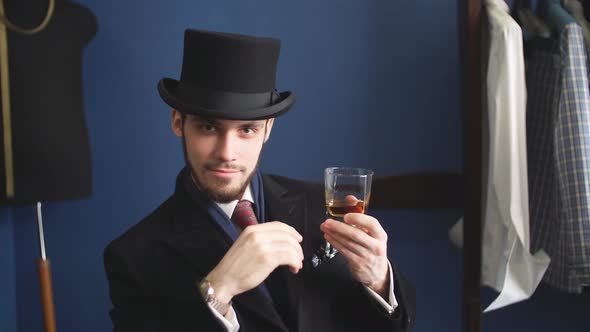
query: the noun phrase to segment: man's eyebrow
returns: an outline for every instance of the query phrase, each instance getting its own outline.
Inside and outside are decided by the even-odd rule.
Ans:
[[[211,118],[207,118],[198,116],[196,116],[195,115],[194,120],[199,123],[203,123],[210,124],[214,126],[219,126],[220,124],[220,122],[216,120]]]
[[[263,127],[263,122],[257,121],[247,121],[249,122],[245,122],[241,124],[240,123],[240,127],[245,128],[243,127],[258,128]]]
[[[204,123],[209,124],[215,127],[220,127],[223,125],[222,124],[219,120],[211,118],[208,118],[196,116],[194,119],[199,123]],[[260,128],[264,126],[265,122],[262,122],[258,120],[253,120],[249,121],[245,121],[238,126],[241,128],[249,127],[250,128]]]

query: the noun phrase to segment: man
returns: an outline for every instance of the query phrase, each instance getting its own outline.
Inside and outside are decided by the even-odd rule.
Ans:
[[[275,88],[275,76],[280,44],[277,39],[193,30],[186,30],[181,80],[163,79],[158,86],[161,97],[172,109],[172,130],[182,141],[187,166],[178,175],[175,193],[155,211],[108,246],[104,258],[113,306],[111,313],[115,331],[280,331],[407,331],[414,320],[414,290],[390,264],[386,256],[387,236],[377,220],[367,215],[350,213],[345,216],[345,223],[325,218],[324,187],[276,176],[262,175],[257,168],[262,147],[270,136],[275,118],[289,110],[295,101],[292,92],[278,93]],[[324,257],[323,264],[315,266],[311,260],[326,239],[339,251],[333,258]]]

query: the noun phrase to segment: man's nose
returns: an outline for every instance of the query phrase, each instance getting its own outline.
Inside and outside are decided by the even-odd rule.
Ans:
[[[231,161],[236,160],[238,153],[238,138],[230,133],[226,133],[220,136],[220,138],[217,143],[216,152],[216,156],[219,160],[224,161]]]

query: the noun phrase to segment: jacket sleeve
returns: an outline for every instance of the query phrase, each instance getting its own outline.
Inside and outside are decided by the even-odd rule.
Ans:
[[[227,331],[215,317],[204,301],[197,301],[190,303],[161,298],[158,294],[142,283],[138,273],[134,273],[132,267],[125,258],[113,245],[109,245],[104,251],[104,264],[109,286],[109,291],[112,304],[110,315],[113,325],[113,332],[142,331],[148,332],[171,331],[216,331],[223,332]],[[196,284],[194,291],[198,291]]]
[[[387,310],[366,291],[362,292],[366,300],[371,303],[368,307],[364,317],[370,317],[374,331],[398,331],[402,332],[410,331],[414,324],[415,320],[415,291],[412,285],[404,278],[396,267],[395,268],[392,263],[394,282],[394,295],[398,303],[397,307],[391,315]]]
[[[398,269],[392,264],[394,283],[394,293],[399,305],[391,317],[394,319],[399,319],[399,323],[401,326],[401,330],[408,331],[413,327],[416,317],[416,296],[414,288],[409,281],[407,281]]]

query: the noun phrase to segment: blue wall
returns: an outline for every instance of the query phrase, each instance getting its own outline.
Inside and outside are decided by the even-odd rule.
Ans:
[[[47,205],[45,209],[46,239],[52,265],[58,329],[62,331],[105,331],[110,329],[108,291],[102,264],[102,250],[108,242],[151,211],[172,192],[174,179],[183,162],[178,139],[169,131],[170,112],[157,94],[156,83],[162,76],[179,77],[184,29],[190,27],[278,37],[283,40],[279,69],[278,89],[294,89],[298,100],[292,112],[278,119],[262,160],[263,170],[299,178],[319,180],[325,166],[344,165],[371,167],[379,175],[425,169],[460,171],[459,54],[456,1],[419,0],[411,1],[248,1],[208,0],[160,1],[80,0],[96,14],[100,25],[98,34],[86,49],[84,73],[85,109],[91,137],[95,188],[91,199]],[[459,331],[461,327],[461,254],[447,243],[446,231],[459,215],[459,211],[374,211],[391,235],[390,252],[399,266],[416,284],[418,295],[418,324],[415,331]],[[20,332],[40,331],[42,327],[35,263],[37,256],[36,233],[33,208],[3,209],[0,218],[0,263],[0,312],[7,308],[8,332],[15,332],[15,321]],[[555,326],[560,320],[559,316],[539,318],[540,310],[570,310],[570,323],[581,331],[589,322],[577,308],[588,307],[588,298],[552,294],[539,298],[485,317],[487,331],[512,330],[507,322],[535,324],[536,331],[550,331],[542,326]]]
[[[16,331],[16,296],[15,292],[16,284],[15,275],[14,234],[13,223],[11,217],[12,210],[3,208],[0,212],[0,331],[12,332]]]

